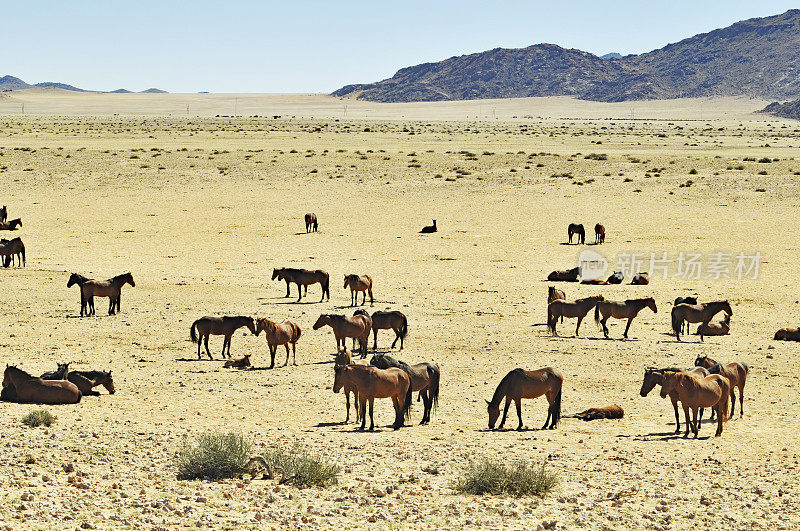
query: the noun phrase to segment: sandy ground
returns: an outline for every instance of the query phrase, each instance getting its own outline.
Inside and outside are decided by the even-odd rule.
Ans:
[[[686,105],[651,102],[662,118],[647,120],[597,118],[608,106],[551,102],[551,119],[434,121],[452,111],[414,108],[414,120],[280,119],[123,116],[0,116],[0,176],[10,219],[22,216],[28,266],[0,271],[0,344],[5,360],[37,374],[67,360],[76,368],[112,369],[118,393],[49,408],[59,419],[51,428],[25,429],[19,419],[35,406],[4,403],[0,417],[6,451],[0,457],[0,519],[10,528],[334,527],[406,528],[457,527],[525,528],[562,527],[683,529],[697,527],[788,529],[798,527],[798,344],[771,341],[776,328],[798,325],[798,202],[800,129],[797,124],[746,114],[742,103],[710,102],[716,116],[688,121]],[[319,313],[351,311],[342,275],[365,272],[375,279],[376,309],[395,308],[409,315],[410,333],[400,358],[410,362],[434,360],[442,367],[441,401],[430,425],[420,427],[421,405],[415,402],[411,426],[393,432],[390,401],[376,402],[377,432],[363,434],[344,424],[344,396],[332,394],[334,338],[329,330],[310,329]],[[631,327],[631,340],[622,341],[623,321],[613,322],[608,341],[589,318],[574,338],[574,319],[559,326],[560,338],[544,329],[548,271],[573,267],[582,249],[600,251],[613,264],[620,253],[762,253],[758,279],[654,278],[650,286],[559,286],[572,298],[600,293],[611,299],[654,296],[659,312],[643,311]],[[296,489],[268,481],[176,481],[173,457],[183,438],[214,428],[240,430],[261,446],[298,444],[342,465],[339,484],[326,489]],[[670,401],[638,394],[646,366],[689,366],[700,355],[750,364],[743,416],[728,422],[720,439],[706,423],[698,440],[675,436]],[[544,398],[523,402],[525,430],[488,432],[485,404],[502,376],[515,367],[536,368],[550,365],[565,375],[563,412],[617,403],[625,409],[625,419],[587,423],[565,418],[556,431],[537,431],[547,413]],[[266,341],[240,331],[233,339],[232,353],[250,353],[258,370],[229,371],[220,362],[221,337],[210,342],[216,361],[199,361],[188,336],[191,321],[206,314],[239,314],[296,320],[303,329],[296,366],[269,370]],[[486,457],[545,461],[562,479],[557,491],[545,499],[459,496],[451,487],[467,462]],[[668,331],[672,299],[689,294],[732,301],[732,335],[677,343]],[[103,279],[131,270],[137,287],[124,287],[121,314],[109,317],[102,299],[93,318],[79,318],[79,293],[65,288],[69,271]],[[269,280],[273,266],[323,268],[331,273],[331,302],[320,303],[317,285],[301,305],[283,297],[286,286]],[[607,226],[605,246],[564,246],[568,222]],[[304,234],[302,215],[317,212],[320,232]],[[415,232],[436,217],[441,232],[425,237]],[[586,106],[588,118],[561,119]],[[378,346],[388,348],[391,333],[381,332]],[[585,159],[589,153],[606,154],[606,160]],[[603,499],[628,491],[616,502]]]

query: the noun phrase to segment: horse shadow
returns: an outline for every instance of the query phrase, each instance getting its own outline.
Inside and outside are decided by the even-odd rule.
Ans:
[[[181,362],[215,362],[220,363],[218,362],[223,362],[226,360],[221,360],[202,358],[201,359],[195,358],[175,358],[174,361]]]

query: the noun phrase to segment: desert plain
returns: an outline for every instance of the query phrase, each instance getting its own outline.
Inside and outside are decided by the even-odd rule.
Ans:
[[[26,428],[19,419],[37,405],[5,403],[1,407],[0,520],[9,529],[334,528],[507,528],[788,529],[800,526],[798,419],[800,344],[771,340],[777,328],[798,326],[800,307],[800,124],[753,113],[765,102],[729,99],[603,104],[556,98],[426,104],[373,104],[322,96],[192,95],[94,95],[37,90],[4,94],[0,101],[0,203],[25,224],[14,234],[26,243],[26,267],[0,269],[0,344],[4,360],[37,375],[66,360],[76,369],[111,369],[118,392],[49,408],[59,418],[51,428]],[[376,401],[376,432],[360,432],[344,421],[344,396],[332,393],[334,341],[330,329],[311,330],[319,313],[352,313],[342,277],[349,272],[372,275],[376,300],[368,310],[399,309],[410,318],[405,348],[391,354],[409,362],[436,361],[442,370],[441,400],[429,426],[419,426],[421,402],[413,403],[411,424],[395,432],[390,400]],[[184,440],[213,429],[240,431],[259,448],[300,446],[341,466],[338,485],[299,489],[270,480],[177,481],[174,455]],[[645,367],[691,366],[698,355],[750,365],[742,419],[737,412],[715,439],[713,423],[704,422],[698,439],[675,436],[671,403],[657,394],[638,396]],[[618,257],[640,252],[648,270],[650,253],[760,256],[758,274],[679,276],[675,264],[645,285],[593,286],[546,282],[549,271],[574,267],[586,248],[604,255],[613,269]],[[625,418],[584,422],[566,417],[554,431],[538,431],[547,413],[544,398],[523,401],[524,431],[517,432],[513,406],[504,431],[488,431],[485,401],[510,369],[555,366],[564,374],[563,413],[619,403]],[[253,371],[222,369],[220,336],[209,342],[215,361],[198,360],[188,326],[202,315],[243,315],[295,320],[302,328],[295,366],[283,367],[283,350],[270,371],[266,341],[241,330],[233,337],[232,355],[252,354]],[[461,495],[452,488],[467,463],[485,457],[543,463],[560,477],[559,487],[545,499]],[[554,338],[545,327],[548,285],[565,289],[568,299],[597,294],[616,300],[653,296],[659,312],[643,311],[632,324],[629,340],[621,340],[624,321],[612,321],[608,340],[589,317],[574,338],[574,320],[566,320]],[[733,310],[730,336],[674,341],[669,317],[674,297],[694,294],[702,301],[729,299]],[[79,318],[79,290],[65,287],[70,272],[104,278],[130,270],[137,286],[123,288],[121,314],[108,316],[104,299],[97,299],[97,316]],[[273,267],[323,268],[331,275],[331,299],[321,303],[318,284],[301,303],[284,298],[285,284],[269,280]],[[607,229],[605,245],[565,245],[569,222],[584,223],[590,244],[597,221]],[[302,215],[316,212],[320,232],[305,234]],[[379,351],[388,351],[391,331],[378,334]],[[438,220],[438,234],[416,234],[433,219]]]

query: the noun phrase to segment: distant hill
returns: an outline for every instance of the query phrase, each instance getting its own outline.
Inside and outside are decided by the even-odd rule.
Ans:
[[[604,60],[621,58],[622,56],[621,54],[614,52],[610,52],[599,57]]]
[[[55,88],[72,91],[84,92],[88,92],[87,90],[81,89],[68,84],[53,82],[41,82],[43,83],[38,83],[34,85],[36,87]]]
[[[429,101],[542,96],[571,96],[587,100],[610,101],[716,96],[744,96],[775,100],[800,99],[800,10],[794,9],[779,15],[742,21],[725,28],[694,36],[645,54],[605,59],[590,53],[549,44],[539,44],[520,49],[496,49],[400,69],[392,78],[373,83],[349,85],[333,92],[333,96],[346,96],[379,102]]]
[[[43,82],[32,85],[14,76],[7,75],[0,78],[0,91],[19,90],[28,89],[37,87],[48,88],[56,88],[69,91],[84,92],[102,92],[100,91],[92,91],[76,87],[68,84],[56,82]],[[167,93],[167,91],[155,88],[150,88],[141,92],[143,93]],[[132,91],[125,89],[117,89],[109,93],[131,93]]]
[[[111,93],[115,94],[128,93],[132,93],[132,91],[122,88],[108,92]]]
[[[783,103],[775,102],[768,105],[763,109],[757,112],[779,117],[800,120],[800,99]]]
[[[7,76],[0,77],[0,90],[18,90],[33,87],[20,79],[9,75],[5,75]]]
[[[156,93],[160,94],[164,93],[168,93],[167,91],[156,88],[151,88],[141,91],[141,93]]]

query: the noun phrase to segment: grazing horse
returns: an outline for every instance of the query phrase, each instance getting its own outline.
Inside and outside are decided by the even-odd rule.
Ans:
[[[682,404],[684,411],[687,428],[684,436],[688,437],[690,426],[696,438],[699,433],[700,423],[698,419],[698,412],[699,408],[712,407],[717,413],[718,425],[715,436],[721,436],[723,429],[723,424],[727,419],[727,404],[730,391],[730,383],[728,379],[717,374],[712,374],[704,378],[698,377],[690,373],[682,372],[664,372],[662,376],[662,387],[660,395],[664,399],[673,391],[677,392],[679,400]],[[692,412],[692,418],[690,422],[689,413],[690,408]]]
[[[410,365],[385,354],[376,354],[370,361],[371,365],[384,369],[395,367],[404,370],[410,377],[412,392],[418,392],[418,402],[421,398],[425,407],[420,425],[429,423],[432,411],[438,406],[440,375],[440,369],[436,363],[426,362]]]
[[[782,328],[777,331],[774,336],[774,340],[795,341],[800,341],[800,329],[796,328]]]
[[[222,351],[222,357],[225,357],[226,346],[227,348],[227,358],[231,358],[230,349],[231,340],[232,336],[236,330],[242,327],[246,327],[255,335],[257,335],[255,322],[252,317],[240,316],[227,316],[219,317],[205,316],[193,322],[190,328],[190,339],[197,344],[198,359],[201,359],[201,342],[204,342],[205,348],[209,359],[213,359],[208,347],[209,335],[224,335],[224,339]]]
[[[662,385],[663,381],[663,374],[666,372],[688,372],[694,374],[700,378],[704,378],[710,374],[707,370],[701,367],[693,367],[685,370],[677,368],[665,368],[661,369],[651,368],[646,368],[640,392],[640,396],[645,397],[657,385]],[[676,434],[680,433],[680,418],[678,409],[679,395],[674,389],[669,395],[671,399],[674,410],[676,425]],[[701,409],[699,417],[702,419],[703,413]]]
[[[122,286],[127,283],[133,287],[135,284],[131,273],[125,273],[103,281],[99,281],[87,278],[74,273],[69,278],[67,286],[68,288],[75,284],[78,284],[81,292],[81,318],[84,314],[84,307],[88,307],[87,316],[95,314],[94,299],[95,296],[109,298],[109,315],[113,315],[120,310],[121,290]]]
[[[74,383],[64,380],[45,380],[31,375],[13,366],[6,366],[2,383],[3,388],[12,388],[4,393],[4,397],[15,397],[15,401],[26,403],[61,404],[75,404],[81,400],[82,394]]]
[[[0,230],[15,230],[23,225],[20,218],[19,218],[8,221],[4,221],[0,222]]]
[[[362,359],[366,357],[367,351],[368,339],[372,324],[371,318],[367,315],[356,315],[349,317],[343,315],[329,314],[321,314],[313,326],[313,330],[317,330],[324,326],[330,326],[333,330],[336,341],[337,352],[342,348],[346,347],[345,340],[349,337],[359,339],[360,349],[362,355]]]
[[[605,300],[597,303],[595,307],[595,322],[602,326],[605,338],[609,338],[609,332],[606,323],[609,318],[624,319],[628,320],[623,336],[626,340],[628,337],[628,332],[633,319],[637,316],[640,311],[646,307],[650,308],[655,313],[657,313],[656,301],[651,297],[639,299],[630,299],[623,302]]]
[[[603,244],[605,239],[605,227],[601,224],[599,223],[595,225],[595,234],[596,238],[595,243],[598,244]]]
[[[611,275],[610,275],[607,280],[608,284],[620,284],[624,281],[624,276],[623,272],[616,271]]]
[[[286,349],[286,361],[284,366],[288,366],[289,352],[289,343],[292,347],[293,365],[296,365],[296,343],[300,337],[301,333],[301,328],[294,322],[287,320],[279,324],[268,319],[262,318],[257,319],[257,325],[255,335],[258,336],[260,331],[264,330],[271,358],[270,370],[274,367],[276,353],[279,345],[284,345]]]
[[[418,232],[421,234],[426,234],[433,233],[437,232],[437,221],[435,220],[434,219],[432,225],[426,226],[425,226]]]
[[[0,222],[5,222],[7,219],[7,208],[5,205],[1,208],[0,209]]]
[[[372,323],[372,330],[374,338],[373,350],[377,350],[377,338],[378,330],[383,329],[391,329],[395,332],[396,336],[390,347],[392,350],[399,339],[401,351],[403,348],[403,341],[407,334],[408,330],[407,318],[401,311],[379,311],[374,312],[371,317]]]
[[[349,286],[351,293],[351,306],[355,306],[357,303],[357,292],[363,292],[362,305],[365,303],[366,295],[368,291],[371,301],[371,306],[374,302],[372,287],[372,278],[368,275],[349,274],[344,276],[344,283],[343,288],[347,288]]]
[[[329,288],[329,277],[328,273],[322,270],[313,270],[290,268],[277,268],[273,270],[272,279],[285,280],[287,289],[285,297],[290,297],[290,283],[297,283],[298,291],[298,303],[301,300],[303,293],[307,294],[308,285],[320,283],[322,288],[322,297],[320,302],[324,301],[327,294],[328,301],[330,299]]]
[[[306,233],[313,232],[317,232],[318,228],[318,223],[317,219],[316,214],[312,213],[305,213],[305,219]]]
[[[0,241],[0,258],[2,259],[4,267],[14,266],[14,258],[16,255],[18,266],[25,266],[25,247],[20,237],[17,237],[10,240],[4,239]]]
[[[522,419],[521,398],[536,398],[544,394],[549,403],[547,419],[541,429],[555,429],[561,417],[561,404],[563,377],[559,371],[550,367],[546,367],[538,370],[529,371],[519,368],[510,371],[501,381],[495,391],[491,401],[487,401],[487,407],[489,418],[488,427],[492,431],[500,414],[500,403],[505,397],[505,404],[502,419],[497,429],[503,428],[511,401],[515,402],[519,423],[517,430],[522,430],[523,424]]]
[[[674,302],[674,306],[680,304],[686,303],[687,304],[697,305],[698,301],[696,297],[677,297]],[[686,333],[690,333],[688,329],[689,324],[682,321],[681,330],[683,332],[685,326]]]
[[[361,421],[360,411],[358,404],[358,391],[356,387],[351,385],[344,385],[344,392],[346,399],[346,412],[347,414],[345,424],[349,422],[350,412],[350,393],[352,392],[354,397],[353,406],[356,412],[356,422]],[[366,361],[357,362],[352,360],[350,351],[346,348],[338,352],[337,352],[334,364],[334,369],[344,366],[354,364],[366,365]]]
[[[572,269],[564,271],[560,270],[553,271],[548,275],[547,280],[550,281],[556,281],[577,282],[579,277],[581,276],[581,267],[579,266]]]
[[[555,300],[548,304],[548,319],[547,323],[548,329],[553,335],[557,335],[556,326],[559,317],[563,318],[565,317],[578,319],[576,330],[576,337],[578,335],[580,325],[583,319],[596,304],[604,300],[602,294],[572,301],[560,300]]]
[[[349,365],[335,367],[335,375],[333,390],[336,394],[343,387],[348,386],[357,390],[362,423],[359,430],[365,430],[366,414],[366,405],[369,401],[369,412],[371,421],[369,430],[374,431],[374,416],[373,411],[375,398],[391,398],[395,407],[396,416],[393,428],[398,429],[404,425],[404,418],[409,418],[412,399],[412,388],[409,376],[405,371],[394,367],[382,369],[373,366]]]
[[[693,305],[684,303],[680,304],[674,306],[671,312],[672,328],[676,335],[677,340],[680,341],[680,334],[684,320],[688,323],[702,323],[707,325],[714,316],[720,311],[725,311],[728,315],[732,315],[732,310],[728,301],[718,301]],[[703,342],[703,334],[701,333],[700,337]]]
[[[582,224],[577,224],[571,223],[568,227],[568,236],[569,242],[571,245],[573,235],[577,235],[577,244],[583,244],[585,241],[585,230]]]
[[[730,392],[731,408],[730,417],[733,417],[735,412],[735,388],[739,388],[740,412],[740,417],[743,417],[743,392],[749,372],[749,368],[747,364],[742,362],[733,362],[723,365],[706,356],[701,356],[696,358],[695,365],[706,369],[712,374],[719,374],[727,378],[730,383]]]
[[[631,285],[649,285],[649,274],[645,272],[643,273],[638,273],[632,278]]]
[[[722,321],[719,323],[711,323],[699,325],[695,335],[712,336],[716,336],[729,335],[730,327],[730,321],[731,315],[725,314]]]
[[[230,359],[224,362],[223,368],[236,368],[243,369],[248,368],[252,366],[250,359],[250,355],[248,354],[240,358]]]
[[[561,299],[566,301],[565,291],[559,290],[552,286],[548,286],[548,298],[547,300],[548,304],[554,300]]]

